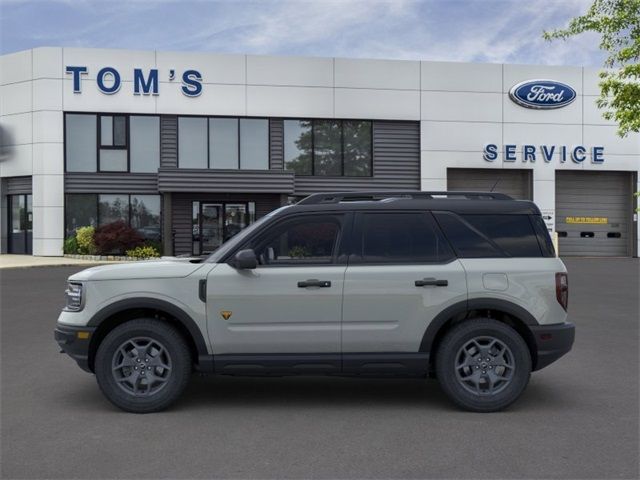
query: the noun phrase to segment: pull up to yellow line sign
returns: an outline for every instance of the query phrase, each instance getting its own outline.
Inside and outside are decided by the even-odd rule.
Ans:
[[[570,216],[572,217],[566,217],[565,223],[570,224],[608,224],[608,217],[586,217]]]

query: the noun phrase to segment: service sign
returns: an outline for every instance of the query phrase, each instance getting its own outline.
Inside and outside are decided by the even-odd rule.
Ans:
[[[517,84],[512,87],[509,93],[510,98],[516,103],[526,108],[539,109],[554,109],[561,108],[568,105],[574,101],[577,95],[575,90],[566,84],[552,80],[540,79],[525,81]]]

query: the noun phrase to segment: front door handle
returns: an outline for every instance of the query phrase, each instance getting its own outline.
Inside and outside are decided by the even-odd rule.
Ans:
[[[309,279],[305,281],[299,281],[296,285],[300,288],[315,287],[326,288],[331,287],[331,282],[329,281],[325,281],[314,279]]]
[[[425,279],[415,281],[415,286],[417,287],[432,286],[436,286],[441,287],[448,286],[448,280],[443,279],[427,278],[423,278]]]

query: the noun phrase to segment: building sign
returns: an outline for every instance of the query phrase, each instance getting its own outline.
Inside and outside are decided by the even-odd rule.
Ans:
[[[598,146],[586,147],[581,145],[570,147],[563,145],[559,146],[555,145],[527,145],[505,144],[501,153],[499,153],[499,149],[497,144],[486,144],[483,150],[483,157],[485,161],[492,162],[496,160],[501,156],[502,161],[507,162],[511,162],[534,163],[540,160],[546,163],[552,162],[555,156],[560,163],[565,163],[569,158],[573,163],[580,164],[590,157],[591,163],[598,164],[604,163],[604,146]]]
[[[557,81],[540,79],[522,82],[515,85],[510,89],[509,94],[511,100],[520,105],[527,108],[538,109],[554,109],[563,107],[568,105],[574,101],[576,97],[576,91],[568,85]]]
[[[159,69],[151,69],[147,72],[135,67],[133,78],[133,89],[132,93],[135,95],[159,95]],[[97,88],[101,93],[109,95],[117,93],[123,84],[120,73],[117,69],[107,66],[101,69],[97,72],[96,79]],[[190,69],[183,71],[180,77],[181,90],[184,95],[190,97],[194,97],[199,96],[202,92],[202,76],[199,71]],[[82,94],[82,81],[83,75],[88,75],[88,68],[85,66],[66,66],[65,70],[66,74],[71,75],[73,80],[73,92],[77,94]],[[168,71],[168,81],[172,82],[176,80],[176,71],[172,69]]]
[[[595,224],[599,225],[604,224],[608,224],[608,217],[585,217],[569,216],[571,217],[566,217],[565,222],[567,224]]]

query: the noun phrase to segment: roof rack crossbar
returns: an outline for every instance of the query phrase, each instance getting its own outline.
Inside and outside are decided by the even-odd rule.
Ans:
[[[359,192],[339,192],[321,193],[313,194],[299,201],[297,205],[305,205],[331,203],[339,203],[345,201],[372,201],[396,198],[427,199],[437,199],[441,197],[458,197],[470,199],[513,200],[513,198],[503,193],[487,192],[457,191],[365,191]]]

